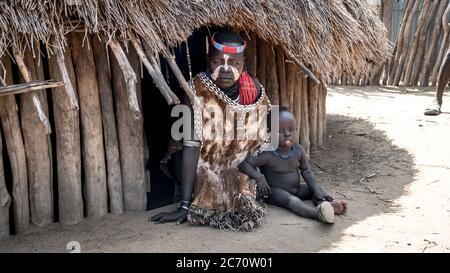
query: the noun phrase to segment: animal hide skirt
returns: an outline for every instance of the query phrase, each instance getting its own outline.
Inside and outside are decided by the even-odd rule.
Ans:
[[[190,83],[199,101],[192,103],[194,110],[195,133],[201,138],[202,144],[194,191],[194,198],[189,210],[188,218],[189,222],[195,225],[207,225],[227,230],[252,231],[263,223],[264,207],[256,201],[256,183],[246,175],[239,172],[238,165],[248,156],[256,152],[267,141],[266,118],[270,103],[263,89],[260,96],[253,105],[240,105],[237,100],[232,102],[205,74],[199,73]]]

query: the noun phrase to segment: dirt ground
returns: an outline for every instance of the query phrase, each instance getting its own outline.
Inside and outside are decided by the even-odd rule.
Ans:
[[[325,225],[312,220],[301,218],[283,209],[269,206],[265,226],[253,233],[225,232],[207,227],[194,227],[187,224],[181,225],[169,224],[159,225],[147,222],[148,216],[172,207],[167,207],[144,213],[127,213],[121,216],[110,215],[100,220],[89,219],[75,226],[66,227],[55,224],[45,228],[32,228],[24,234],[12,236],[0,242],[0,252],[69,252],[66,245],[71,241],[79,242],[82,252],[450,252],[450,99],[448,95],[444,99],[443,115],[428,118],[421,113],[432,100],[434,93],[433,88],[355,87],[330,86],[327,101],[327,137],[325,149],[312,154],[311,164],[322,185],[337,198],[349,201],[349,209],[346,215],[338,217],[334,225]]]

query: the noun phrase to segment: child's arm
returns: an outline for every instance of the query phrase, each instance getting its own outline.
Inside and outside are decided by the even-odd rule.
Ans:
[[[310,189],[320,198],[324,198],[328,201],[332,201],[333,199],[332,197],[328,195],[316,181],[315,177],[310,167],[306,157],[306,154],[302,146],[298,144],[299,150],[300,164],[300,168],[302,176]]]
[[[246,159],[241,163],[239,165],[239,169],[240,171],[256,181],[257,185],[257,189],[260,195],[266,198],[271,193],[271,189],[266,180],[264,175],[259,172],[256,167],[264,166],[266,163],[266,157],[260,155],[257,156],[251,156]]]

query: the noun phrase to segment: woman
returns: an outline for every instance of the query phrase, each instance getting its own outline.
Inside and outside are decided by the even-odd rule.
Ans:
[[[184,223],[187,219],[191,223],[197,225],[208,225],[225,229],[242,230],[252,230],[262,224],[263,208],[255,200],[256,192],[255,183],[245,175],[239,172],[238,165],[251,153],[256,152],[267,139],[266,116],[270,103],[260,82],[244,71],[245,64],[244,51],[246,45],[242,37],[232,31],[222,31],[212,35],[209,56],[209,69],[199,74],[189,83],[196,95],[195,102],[185,99],[184,103],[189,106],[193,113],[191,117],[193,133],[191,139],[183,139],[181,177],[182,200],[177,211],[160,213],[151,218],[158,223],[171,222]]]

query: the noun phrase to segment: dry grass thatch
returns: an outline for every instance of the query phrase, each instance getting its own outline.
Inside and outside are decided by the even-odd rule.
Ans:
[[[385,33],[386,29],[365,0],[214,0],[51,0],[1,0],[0,5],[0,54],[11,46],[23,50],[25,46],[33,46],[34,42],[39,41],[46,43],[50,51],[53,46],[66,45],[65,35],[73,29],[81,26],[89,33],[102,33],[110,37],[125,38],[127,31],[133,31],[152,46],[154,50],[160,51],[168,45],[175,45],[185,40],[194,29],[209,25],[222,26],[256,33],[262,38],[276,45],[284,45],[316,73],[326,78],[337,72],[351,73],[367,71],[370,67],[368,62],[379,63],[384,60],[389,52],[389,45]]]

